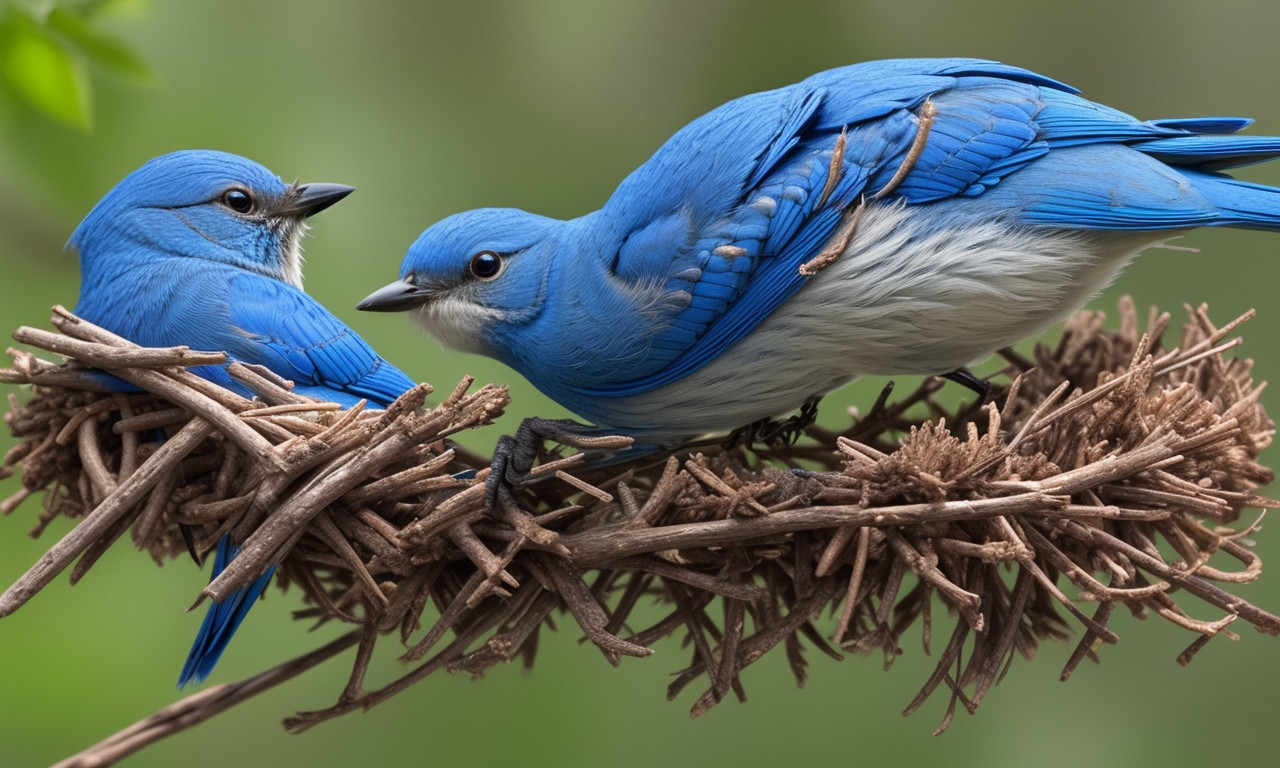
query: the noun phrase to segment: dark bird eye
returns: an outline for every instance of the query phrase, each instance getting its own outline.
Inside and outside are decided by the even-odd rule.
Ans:
[[[245,191],[241,189],[232,189],[225,192],[223,196],[223,202],[232,210],[242,214],[248,214],[253,208],[253,201],[250,195]]]
[[[469,267],[472,275],[481,280],[491,280],[497,277],[503,268],[503,261],[500,255],[493,251],[485,250],[477,253],[472,257]]]

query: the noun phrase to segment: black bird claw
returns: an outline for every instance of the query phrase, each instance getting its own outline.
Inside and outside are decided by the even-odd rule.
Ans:
[[[631,444],[631,439],[603,435],[600,430],[569,419],[548,419],[533,417],[522,421],[515,434],[502,436],[495,447],[490,474],[486,481],[486,503],[493,509],[502,496],[510,494],[512,489],[527,485],[535,480],[530,474],[546,440],[583,450],[628,448]]]
[[[960,368],[942,375],[943,378],[959,384],[978,394],[980,398],[979,405],[989,402],[991,386],[989,381],[978,377],[966,368]]]
[[[758,443],[771,448],[793,445],[809,426],[816,422],[819,398],[814,398],[806,401],[796,413],[783,419],[764,418],[731,432],[725,442],[725,447],[732,448],[741,445],[749,448]]]

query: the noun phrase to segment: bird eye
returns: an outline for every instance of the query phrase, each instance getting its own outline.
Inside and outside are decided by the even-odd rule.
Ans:
[[[490,250],[485,250],[477,253],[471,258],[469,268],[472,275],[480,280],[493,280],[501,273],[503,265],[503,260],[499,254]]]
[[[254,206],[252,198],[247,191],[237,188],[233,188],[224,193],[222,199],[225,205],[234,211],[242,214],[246,214],[252,211]]]

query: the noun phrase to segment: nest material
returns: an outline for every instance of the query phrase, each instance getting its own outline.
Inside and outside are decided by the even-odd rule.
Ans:
[[[936,379],[891,404],[888,392],[842,434],[812,426],[797,444],[753,451],[717,447],[593,469],[546,452],[530,478],[491,507],[484,492],[488,461],[451,445],[448,435],[487,423],[507,405],[506,389],[463,382],[437,407],[422,406],[430,387],[416,387],[385,412],[312,403],[263,372],[233,364],[231,373],[260,394],[253,402],[211,385],[183,368],[221,361],[219,354],[140,349],[60,310],[52,320],[65,336],[23,327],[14,338],[72,360],[59,366],[18,350],[0,380],[34,385],[25,404],[10,396],[9,428],[23,441],[4,460],[22,470],[24,489],[2,505],[7,514],[27,495],[45,492],[36,534],[60,514],[83,520],[0,599],[0,617],[14,611],[75,560],[73,582],[124,533],[159,561],[187,552],[202,556],[226,532],[245,544],[239,556],[203,592],[216,601],[277,562],[278,584],[300,586],[309,605],[298,617],[353,623],[357,630],[302,658],[187,704],[182,724],[172,711],[139,725],[151,739],[179,730],[358,642],[351,680],[334,706],[285,721],[294,731],[382,701],[438,669],[476,673],[515,657],[532,664],[541,631],[554,613],[567,611],[610,661],[649,654],[656,640],[680,632],[693,653],[668,690],[670,698],[705,676],[694,716],[742,688],[741,670],[781,644],[798,681],[806,676],[803,640],[839,659],[841,650],[898,656],[904,631],[918,622],[929,648],[938,600],[953,620],[933,673],[907,708],[913,712],[940,686],[949,692],[943,730],[960,704],[972,712],[1018,653],[1030,659],[1042,638],[1065,639],[1078,623],[1084,630],[1061,676],[1119,636],[1108,625],[1115,606],[1157,614],[1195,634],[1182,662],[1238,618],[1271,635],[1280,634],[1280,619],[1218,586],[1255,580],[1262,566],[1243,538],[1254,528],[1228,529],[1244,509],[1278,505],[1253,493],[1273,475],[1256,461],[1274,433],[1245,360],[1223,357],[1237,342],[1222,342],[1246,316],[1218,330],[1202,308],[1191,311],[1178,346],[1166,350],[1159,341],[1170,319],[1151,311],[1146,335],[1126,300],[1119,332],[1105,331],[1101,313],[1077,314],[1056,348],[1038,348],[1035,363],[1007,355],[1012,383],[995,382],[995,405],[946,408],[935,399]],[[408,673],[385,687],[367,691],[363,677],[376,646],[392,633],[404,643]],[[146,391],[135,395],[106,392],[86,367],[106,370]],[[1195,619],[1173,598],[1179,590],[1207,605],[1212,618]],[[665,607],[657,620],[639,624],[638,602],[657,596]],[[127,747],[103,742],[95,758],[136,750],[138,731]]]

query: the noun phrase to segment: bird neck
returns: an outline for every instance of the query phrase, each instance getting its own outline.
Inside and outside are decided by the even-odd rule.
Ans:
[[[585,226],[561,240],[547,270],[543,292],[539,298],[540,310],[533,321],[512,329],[498,346],[498,357],[552,397],[561,400],[586,382],[598,387],[629,379],[645,371],[649,338],[663,326],[662,315],[666,315],[664,283],[654,280],[635,282],[621,279],[609,268],[615,261],[619,238],[601,227]]]

